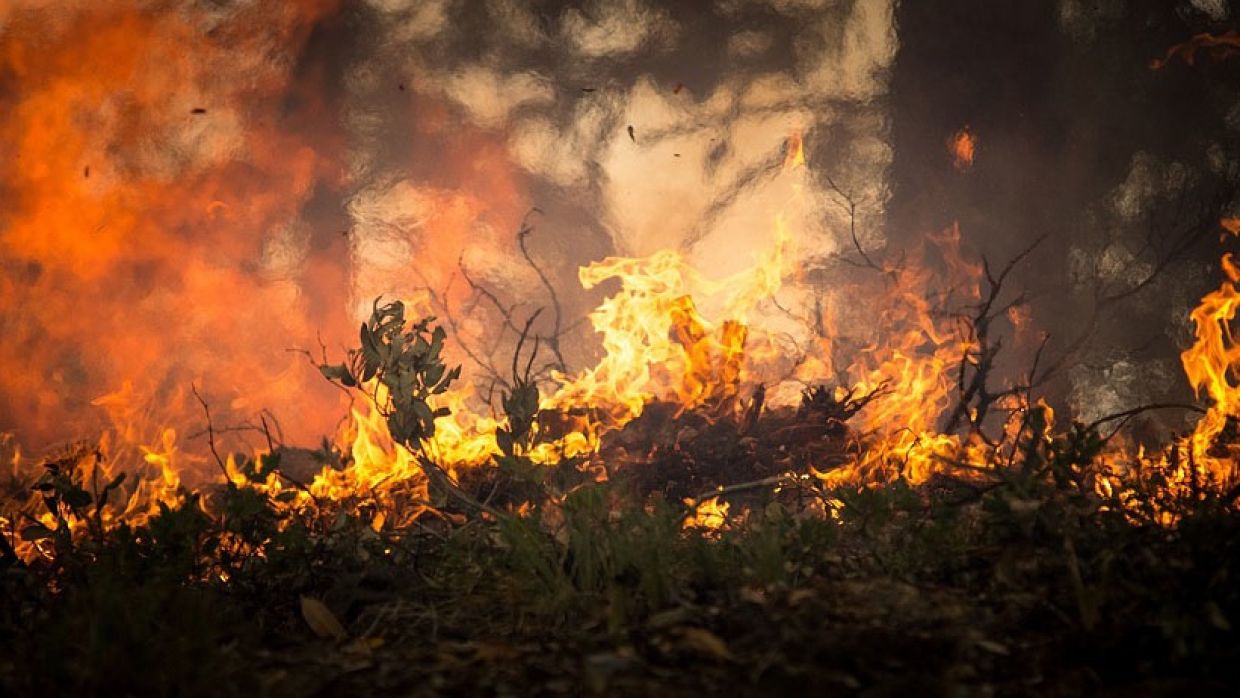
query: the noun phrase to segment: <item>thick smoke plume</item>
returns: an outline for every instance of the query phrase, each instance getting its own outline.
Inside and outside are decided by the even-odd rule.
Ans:
[[[579,292],[575,268],[608,255],[644,255],[663,248],[681,249],[699,267],[719,276],[742,269],[773,244],[773,217],[786,203],[786,186],[776,184],[790,138],[805,134],[808,151],[861,206],[862,241],[877,246],[889,161],[883,96],[896,45],[890,2],[555,3],[376,1],[363,4],[214,2],[18,3],[0,11],[0,145],[4,153],[0,217],[0,362],[0,428],[35,446],[114,421],[132,425],[143,410],[157,423],[188,429],[202,418],[188,391],[196,386],[223,420],[242,421],[269,407],[292,441],[329,432],[343,405],[297,349],[336,351],[349,340],[351,326],[377,295],[422,299],[427,310],[454,308],[461,337],[483,342],[493,330],[469,282],[528,310],[545,303],[541,279],[522,256],[513,233],[532,206],[540,209],[528,251],[560,292],[566,325],[596,300]],[[848,218],[823,183],[811,177],[796,232],[798,253],[811,260],[840,250]],[[590,336],[583,330],[565,349],[571,360],[589,356]]]

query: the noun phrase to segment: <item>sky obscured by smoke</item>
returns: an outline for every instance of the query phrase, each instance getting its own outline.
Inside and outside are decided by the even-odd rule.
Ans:
[[[516,259],[511,237],[526,209],[539,206],[539,249],[562,286],[575,285],[575,267],[608,254],[640,257],[668,247],[686,251],[697,266],[715,275],[738,271],[772,243],[774,215],[785,205],[784,187],[774,185],[793,133],[811,136],[811,156],[827,158],[870,211],[881,211],[890,156],[882,98],[896,46],[891,4],[883,2],[543,3],[496,1],[434,3],[385,0],[371,3],[363,21],[368,41],[349,70],[352,195],[349,206],[362,257],[395,259],[391,252],[451,261],[462,256],[468,267],[514,294],[535,294],[535,276]],[[839,207],[821,206],[797,232],[806,254],[825,254],[837,248],[841,221]],[[358,288],[375,290],[401,283],[404,263],[360,265]],[[443,211],[457,205],[480,212],[466,229],[437,227]],[[425,270],[429,285],[443,285],[453,263]],[[820,202],[824,193],[814,181],[806,200]]]
[[[0,383],[0,427],[36,445],[140,410],[172,415],[170,425],[201,418],[187,388],[196,386],[227,420],[269,406],[285,419],[292,440],[327,432],[343,408],[298,349],[340,351],[375,296],[415,297],[428,289],[447,302],[465,299],[464,273],[511,302],[541,303],[538,276],[521,258],[514,233],[531,208],[540,208],[529,249],[561,291],[566,312],[580,316],[598,299],[574,293],[577,267],[608,255],[645,255],[664,248],[682,249],[710,277],[742,270],[773,244],[774,217],[787,203],[787,183],[778,181],[791,136],[806,134],[808,152],[863,202],[868,224],[882,212],[890,154],[882,99],[896,46],[891,3],[884,0],[684,3],[379,0],[363,3],[141,2],[101,3],[23,0],[0,7],[0,169],[0,265],[4,271],[0,317],[6,375]],[[808,177],[804,213],[795,225],[801,255],[825,255],[840,246],[841,208],[820,203],[821,183]],[[462,314],[461,333],[486,334],[485,323]],[[867,224],[867,244],[877,244],[880,227]]]
[[[523,219],[533,225],[528,251],[548,275],[571,322],[594,306],[601,292],[578,292],[577,267],[610,255],[639,256],[672,247],[714,279],[745,268],[773,245],[776,214],[790,212],[797,257],[822,292],[833,284],[832,256],[854,254],[846,196],[856,203],[857,244],[875,255],[889,241],[901,247],[960,221],[965,242],[999,262],[1043,234],[1050,238],[1018,276],[1033,291],[1035,321],[1069,349],[1101,287],[1122,294],[1160,260],[1149,224],[1170,215],[1183,191],[1199,197],[1228,165],[1240,124],[1229,64],[1170,65],[1156,76],[1147,63],[1196,31],[1222,31],[1236,20],[1235,3],[1072,0],[1019,6],[975,0],[896,4],[894,0],[726,0],[704,1],[390,0],[297,2],[132,0],[112,3],[18,0],[0,4],[0,418],[0,429],[36,445],[105,423],[108,410],[167,412],[176,424],[202,421],[186,389],[195,384],[228,418],[271,407],[297,441],[328,432],[345,407],[298,348],[340,354],[377,295],[455,308],[461,336],[485,339],[493,327],[469,281],[528,312],[548,302],[541,281],[515,241]],[[1182,389],[1174,363],[1185,312],[1198,298],[1216,251],[1200,246],[1097,333],[1108,340],[1086,361],[1079,352],[1064,394],[1095,410]],[[783,165],[792,135],[803,134],[809,165],[792,208]],[[947,140],[966,126],[977,136],[977,164],[966,173],[954,167]],[[565,350],[578,365],[594,351],[584,326]]]

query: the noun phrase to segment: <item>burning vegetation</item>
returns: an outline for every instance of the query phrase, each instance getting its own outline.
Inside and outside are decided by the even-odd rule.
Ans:
[[[705,238],[724,251],[634,243],[574,266],[579,289],[563,286],[543,209],[520,214],[521,181],[504,159],[538,137],[501,141],[505,110],[541,103],[544,84],[532,74],[414,78],[424,138],[450,154],[442,186],[418,188],[373,176],[383,162],[349,157],[368,137],[323,126],[317,112],[334,109],[326,66],[304,56],[342,9],[324,1],[299,7],[122,11],[86,5],[44,27],[38,4],[0,15],[0,96],[17,107],[0,115],[6,211],[0,215],[0,360],[14,369],[0,377],[0,453],[8,471],[0,485],[0,688],[99,694],[521,693],[596,694],[759,692],[1091,693],[1103,689],[1223,691],[1236,681],[1240,520],[1240,346],[1231,332],[1240,300],[1240,270],[1233,258],[1238,162],[1216,163],[1228,189],[1191,212],[1202,221],[1140,250],[1120,290],[1098,288],[1088,329],[1059,343],[1037,323],[1048,314],[1028,281],[1049,238],[1031,237],[1002,259],[982,254],[956,222],[904,244],[871,232],[866,199],[803,125],[784,130],[702,210],[701,219],[725,218],[740,199],[763,221],[741,238]],[[1180,358],[1184,383],[1198,399],[1137,404],[1085,419],[1065,397],[1067,376],[1106,312],[1156,282],[1204,239],[1222,241],[1220,285],[1197,298]],[[730,166],[724,144],[671,141],[685,125],[636,126],[616,105],[581,109],[583,123],[610,123],[609,166],[621,172],[632,154],[701,157],[709,174]],[[580,53],[632,50],[606,10],[562,14]],[[1160,73],[1231,56],[1234,34],[1199,34],[1154,62]],[[355,230],[308,233],[301,217],[348,188]],[[975,132],[965,126],[947,139],[950,168],[986,178]],[[385,288],[370,262],[412,249],[411,286]],[[629,3],[646,27],[635,47],[670,41],[672,17]],[[373,229],[394,208],[423,235],[406,247]],[[739,56],[769,50],[770,35],[745,32],[726,43]],[[847,26],[862,34],[886,20],[857,4]],[[471,102],[476,80],[511,103]],[[811,232],[826,220],[841,243],[825,248]],[[656,99],[693,99],[689,78]],[[400,32],[449,21],[429,11]],[[349,85],[370,90],[373,73],[359,69]],[[52,61],[38,58],[48,42],[67,48]],[[454,131],[453,103],[474,121]],[[1117,265],[1098,254],[1097,275]],[[864,84],[839,87],[854,100]]]

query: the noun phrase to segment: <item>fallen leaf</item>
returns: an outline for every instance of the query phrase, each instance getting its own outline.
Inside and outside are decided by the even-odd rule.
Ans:
[[[796,606],[816,596],[816,592],[812,589],[798,588],[789,592],[787,599],[789,606]]]
[[[604,694],[613,674],[633,668],[638,662],[630,648],[622,648],[616,652],[605,652],[593,654],[586,657],[584,669],[584,677],[586,685],[592,694]]]
[[[321,638],[330,638],[342,641],[347,635],[345,628],[323,602],[307,596],[300,596],[300,603],[302,616],[313,632]]]
[[[1231,624],[1223,613],[1218,604],[1213,601],[1208,601],[1205,605],[1207,616],[1211,625],[1216,628],[1223,631],[1231,631]]]
[[[1002,656],[1010,656],[1010,651],[1007,646],[997,642],[983,638],[975,640],[975,644],[980,648],[997,655]]]
[[[682,606],[659,612],[651,615],[647,620],[646,626],[651,629],[660,629],[669,627],[683,623],[692,619],[695,613],[691,610]]]
[[[733,656],[725,642],[711,631],[696,627],[685,627],[680,629],[679,633],[682,647],[696,653],[714,658],[723,661],[731,661]]]

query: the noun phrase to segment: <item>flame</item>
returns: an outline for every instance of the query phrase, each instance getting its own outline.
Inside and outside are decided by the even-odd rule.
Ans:
[[[720,529],[727,523],[730,506],[730,502],[722,501],[717,497],[713,497],[696,504],[693,499],[685,499],[685,505],[692,508],[692,515],[686,518],[683,524],[684,528]]]
[[[769,405],[789,405],[803,384],[831,381],[840,386],[836,396],[881,394],[855,414],[847,462],[808,463],[808,471],[828,486],[874,484],[901,478],[918,484],[959,465],[995,463],[999,447],[943,426],[959,392],[957,368],[980,342],[968,325],[939,309],[979,302],[986,270],[964,252],[958,225],[925,237],[923,248],[884,265],[869,283],[826,290],[810,302],[812,334],[790,367],[785,342],[767,319],[785,310],[776,300],[788,280],[801,274],[788,214],[773,213],[774,244],[745,271],[715,279],[697,270],[680,253],[668,249],[643,258],[611,257],[579,269],[578,279],[587,290],[614,279],[619,288],[588,316],[603,351],[596,365],[570,375],[554,374],[556,386],[541,398],[543,414],[581,415],[555,443],[540,443],[529,455],[535,463],[554,463],[566,457],[596,454],[608,432],[621,429],[657,401],[719,417],[738,411],[741,396],[771,384]],[[1189,455],[1188,462],[1138,449],[1107,453],[1116,476],[1097,481],[1099,492],[1117,492],[1131,473],[1154,468],[1171,475],[1173,487],[1204,477],[1221,485],[1235,481],[1234,451],[1223,437],[1240,416],[1240,351],[1230,331],[1240,300],[1240,271],[1229,254],[1221,262],[1228,279],[1191,313],[1197,340],[1181,357],[1188,383],[1212,405],[1181,446]],[[211,459],[186,446],[186,432],[163,421],[163,414],[183,414],[194,402],[173,390],[152,403],[133,381],[93,402],[112,422],[98,446],[76,457],[72,465],[88,478],[107,479],[136,462],[142,471],[117,494],[117,505],[105,507],[105,522],[142,522],[160,508],[185,503],[188,474],[210,471]],[[273,473],[259,486],[291,507],[309,507],[319,500],[373,502],[368,521],[375,531],[407,525],[431,507],[429,486],[417,456],[392,440],[381,412],[366,404],[352,407],[334,442],[343,456],[338,463],[326,463],[305,483]],[[456,478],[492,463],[500,452],[495,435],[505,420],[471,409],[472,386],[466,384],[438,397],[437,407],[448,407],[424,453]],[[97,273],[92,264],[111,264],[131,235],[152,231],[131,219],[116,240],[102,235],[90,252],[46,260],[77,281]],[[1000,406],[1013,415],[1038,415],[1037,421],[1010,417],[1002,424],[1007,444],[1018,438],[1049,442],[1055,415],[1048,405],[1009,396]],[[238,278],[188,258],[183,261],[186,289],[230,302],[221,286]],[[194,209],[214,219],[239,215],[249,204],[217,181]],[[103,340],[115,360],[151,358],[149,326]],[[54,215],[37,207],[19,214],[4,243],[37,257],[44,253],[30,228],[40,215]],[[730,505],[716,497],[694,503],[685,527],[720,528],[728,521]],[[962,172],[972,164],[975,140],[966,127],[952,137],[951,150]],[[783,164],[786,175],[806,167],[804,147],[800,133],[790,136]],[[1013,305],[1005,316],[1018,342],[1029,334],[1028,308]],[[10,440],[2,442],[15,472],[32,464]],[[246,478],[235,458],[225,457],[218,464],[230,481]],[[799,180],[789,174],[789,206],[801,206]],[[50,555],[37,541],[21,549],[24,555]],[[159,257],[193,251],[175,240]],[[470,203],[454,198],[460,226]],[[1235,219],[1223,219],[1223,228],[1240,235]],[[0,534],[12,532],[14,521],[1,519]],[[152,193],[164,195],[170,185],[159,182]],[[88,207],[87,223],[104,214]],[[55,527],[57,518],[45,513],[42,523]]]
[[[969,170],[973,165],[976,142],[976,137],[970,132],[969,127],[965,126],[954,134],[948,139],[948,149],[953,158],[954,167],[961,172]]]
[[[543,409],[566,411],[586,404],[600,413],[598,430],[616,429],[642,414],[645,405],[653,401],[670,401],[687,410],[710,404],[720,404],[735,398],[754,352],[747,350],[749,314],[779,291],[785,278],[793,271],[795,251],[783,211],[775,215],[775,244],[751,268],[722,279],[709,279],[694,269],[679,253],[667,249],[645,258],[609,258],[580,269],[579,281],[588,290],[609,279],[618,279],[622,287],[588,316],[594,329],[600,334],[604,355],[597,365],[571,378],[559,375],[562,385],[542,402]],[[804,166],[805,160],[801,136],[795,133],[790,137],[784,165],[785,172]],[[708,299],[723,309],[723,320],[710,321],[699,310],[695,299]]]
[[[1164,57],[1160,59],[1155,59],[1150,62],[1150,68],[1154,70],[1160,70],[1168,64],[1176,56],[1180,57],[1186,65],[1194,66],[1198,51],[1203,51],[1214,63],[1223,60],[1240,51],[1240,33],[1233,30],[1220,35],[1201,33],[1195,35],[1185,42],[1175,45],[1168,49]]]
[[[1240,270],[1236,266],[1230,253],[1222,257],[1222,266],[1227,278],[1218,289],[1206,295],[1190,315],[1195,327],[1195,343],[1180,356],[1189,383],[1200,398],[1203,394],[1209,399],[1210,407],[1189,438],[1189,447],[1194,460],[1206,475],[1223,484],[1229,484],[1236,479],[1234,454],[1229,444],[1219,442],[1224,430],[1240,416],[1240,394],[1236,382],[1240,365],[1240,349],[1233,336],[1231,326],[1240,303],[1240,292],[1236,285],[1240,278]]]
[[[175,386],[196,382],[211,386],[216,402],[246,411],[256,405],[299,404],[301,416],[288,435],[307,440],[329,429],[341,411],[340,397],[325,389],[308,363],[287,351],[291,337],[313,338],[321,327],[328,342],[349,324],[330,299],[349,271],[325,258],[340,259],[344,243],[334,241],[299,269],[287,262],[304,234],[293,223],[317,187],[338,187],[343,181],[342,136],[318,114],[329,113],[314,65],[293,71],[316,23],[333,11],[332,2],[311,0],[286,6],[254,4],[217,14],[190,8],[173,12],[135,12],[131,3],[20,4],[6,13],[0,49],[0,79],[9,98],[0,112],[0,268],[0,325],[6,327],[0,362],[23,369],[0,372],[0,423],[17,426],[24,443],[40,447],[70,432],[89,433],[103,426],[94,405],[76,396],[110,394],[123,384],[166,405],[166,422],[184,432],[200,416],[194,403],[175,413]]]

